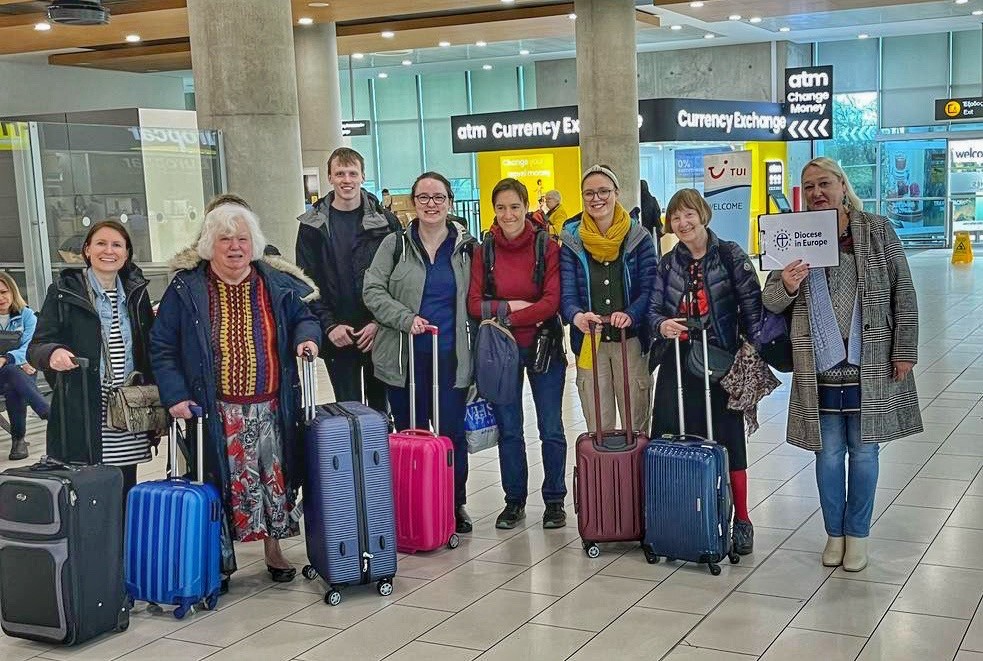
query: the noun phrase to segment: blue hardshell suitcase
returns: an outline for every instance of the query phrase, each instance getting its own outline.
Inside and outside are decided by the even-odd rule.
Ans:
[[[681,560],[708,565],[713,576],[722,573],[718,563],[727,558],[734,564],[741,558],[732,549],[730,526],[733,510],[727,449],[713,441],[685,433],[683,406],[682,371],[678,337],[674,342],[679,383],[677,393],[680,433],[651,440],[643,458],[644,508],[645,535],[642,546],[648,563],[656,563],[661,556],[671,560]],[[709,374],[704,374],[708,433],[712,434]],[[704,365],[708,364],[705,342],[700,342],[704,352]]]
[[[389,449],[389,428],[387,419],[380,413],[358,402],[347,402],[314,407],[312,400],[304,403],[308,421],[306,440],[307,472],[303,501],[307,551],[310,564],[303,569],[303,575],[310,580],[320,575],[329,587],[324,600],[331,606],[341,602],[339,587],[374,582],[380,595],[387,596],[393,592],[392,580],[396,572],[396,533]],[[305,361],[305,382],[313,381]],[[305,398],[313,395],[313,387],[304,387]]]
[[[169,477],[162,480],[141,483],[132,488],[128,495],[125,536],[125,566],[126,586],[131,598],[159,605],[176,605],[173,617],[180,619],[200,603],[207,609],[213,609],[217,603],[221,584],[220,563],[220,535],[222,508],[219,493],[213,485],[204,483],[202,460],[197,462],[197,481]],[[177,421],[170,427],[168,447],[170,472],[177,466]],[[197,457],[202,458],[204,427],[201,408],[193,407],[197,422]]]

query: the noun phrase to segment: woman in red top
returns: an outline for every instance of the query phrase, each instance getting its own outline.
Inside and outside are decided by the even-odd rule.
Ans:
[[[520,349],[520,371],[524,370],[530,382],[540,434],[545,477],[541,488],[546,508],[543,519],[543,528],[558,528],[565,525],[564,501],[566,494],[564,475],[566,451],[566,441],[561,414],[561,408],[566,369],[566,356],[563,350],[562,329],[557,317],[560,299],[559,246],[551,239],[537,241],[537,234],[543,231],[528,220],[529,198],[525,185],[509,177],[499,182],[492,191],[495,220],[486,238],[494,255],[494,277],[490,278],[484,262],[489,247],[484,245],[474,253],[468,300],[469,314],[480,319],[482,315],[482,302],[490,302],[494,311],[504,301],[508,309],[507,323]],[[512,405],[495,405],[495,412],[500,433],[499,458],[506,505],[496,522],[496,528],[513,529],[525,516],[528,481],[522,398],[522,377],[520,373],[517,392]],[[549,361],[536,360],[536,344],[548,333],[552,339],[547,341]]]

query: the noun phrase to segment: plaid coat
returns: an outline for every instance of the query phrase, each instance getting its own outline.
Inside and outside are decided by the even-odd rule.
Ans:
[[[863,442],[880,443],[919,433],[923,430],[913,373],[900,382],[893,381],[893,361],[917,362],[918,318],[916,295],[906,257],[899,239],[886,218],[853,210],[850,215],[850,226],[855,244],[855,258],[861,279],[858,284],[861,301],[862,345],[861,372],[861,437]],[[819,422],[817,384],[814,349],[811,337],[808,305],[808,280],[803,282],[797,296],[789,296],[782,283],[780,271],[773,271],[768,277],[762,293],[763,306],[776,313],[781,313],[791,306],[791,336],[794,368],[787,427],[787,443],[812,451],[820,451],[822,447]]]

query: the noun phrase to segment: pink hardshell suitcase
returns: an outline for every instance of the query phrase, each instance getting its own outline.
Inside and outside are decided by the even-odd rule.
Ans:
[[[393,433],[389,436],[396,516],[397,550],[404,553],[435,550],[445,545],[452,549],[458,547],[459,539],[455,531],[454,502],[454,448],[450,439],[429,430],[417,428],[415,408],[416,395],[414,341],[411,335],[409,344],[410,429]],[[433,337],[433,428],[439,430],[439,412],[437,379],[438,361],[437,341],[438,329],[434,326],[427,326],[426,331]]]

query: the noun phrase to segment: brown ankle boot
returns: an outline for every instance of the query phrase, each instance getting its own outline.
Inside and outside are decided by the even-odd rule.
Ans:
[[[28,444],[24,438],[12,438],[12,446],[8,458],[13,461],[20,460],[27,458],[29,453],[28,450]]]

